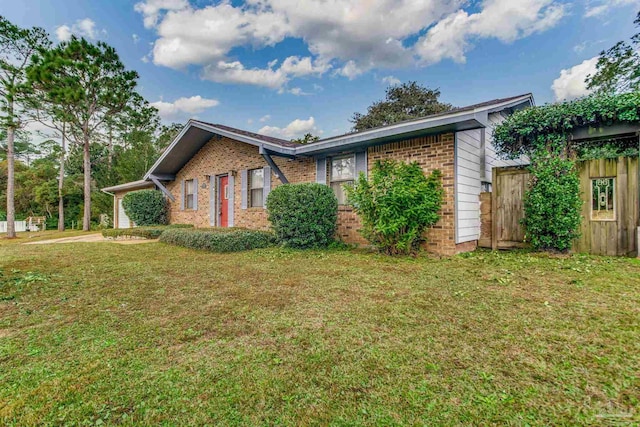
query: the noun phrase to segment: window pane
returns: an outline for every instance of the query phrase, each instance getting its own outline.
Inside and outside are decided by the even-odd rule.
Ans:
[[[186,194],[194,194],[194,181],[192,180],[186,180]]]
[[[263,188],[264,182],[263,169],[255,169],[250,171],[250,188],[254,189],[257,188]]]
[[[251,199],[250,206],[253,207],[262,207],[263,205],[263,189],[259,188],[261,189],[252,189],[251,192]]]
[[[193,209],[194,207],[194,195],[192,194],[188,194],[186,197],[186,208],[189,209]]]
[[[592,179],[592,214],[591,216],[593,220],[615,220],[614,202],[615,182],[615,178],[600,178],[598,179]]]
[[[331,166],[331,181],[346,180],[350,180],[354,179],[355,175],[355,159],[354,155],[349,157],[342,158],[336,159],[332,159]]]
[[[347,205],[347,200],[346,193],[344,190],[344,186],[353,185],[353,181],[344,181],[340,182],[332,182],[330,185],[336,196],[339,205]]]

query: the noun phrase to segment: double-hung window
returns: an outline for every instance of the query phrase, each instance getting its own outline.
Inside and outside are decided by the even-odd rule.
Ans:
[[[250,194],[249,201],[249,207],[264,207],[264,169],[260,169],[254,169],[249,171],[249,190]]]
[[[195,209],[195,195],[196,193],[195,182],[193,179],[185,180],[185,209]]]
[[[355,155],[336,157],[331,159],[330,180],[330,186],[334,192],[339,204],[343,205],[347,204],[346,194],[344,190],[344,186],[353,185],[355,177]]]

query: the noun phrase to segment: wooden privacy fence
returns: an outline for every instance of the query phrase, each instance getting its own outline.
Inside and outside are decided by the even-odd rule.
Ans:
[[[618,255],[623,256],[638,255],[639,202],[639,163],[637,157],[621,157],[614,159],[599,159],[580,162],[577,164],[580,180],[582,198],[584,202],[582,212],[581,237],[575,241],[573,249],[576,252],[603,255]],[[525,247],[525,231],[521,223],[524,214],[523,197],[529,185],[530,175],[524,167],[493,168],[493,181],[491,198],[486,194],[481,194],[481,200],[484,206],[481,213],[482,229],[481,244],[488,245],[490,240],[492,249]],[[485,206],[490,202],[490,210]]]

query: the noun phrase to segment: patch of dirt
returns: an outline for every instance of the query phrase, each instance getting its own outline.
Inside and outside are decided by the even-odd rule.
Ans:
[[[75,243],[98,242],[110,242],[120,244],[134,244],[147,243],[152,242],[157,240],[144,240],[140,239],[130,240],[117,240],[107,239],[99,233],[95,233],[97,234],[92,234],[79,236],[62,238],[46,240],[34,242],[28,242],[23,244],[28,245],[50,244],[65,243]]]

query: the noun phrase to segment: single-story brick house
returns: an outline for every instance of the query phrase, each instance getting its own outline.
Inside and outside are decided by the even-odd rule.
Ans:
[[[369,172],[376,160],[393,159],[409,162],[417,161],[427,173],[435,169],[442,170],[445,195],[440,221],[428,233],[428,250],[447,255],[476,249],[480,233],[480,192],[490,190],[493,167],[516,164],[497,159],[492,142],[492,128],[514,111],[534,104],[531,93],[455,109],[448,112],[368,130],[324,139],[304,145],[221,125],[191,119],[141,180],[102,189],[114,196],[114,227],[121,228],[132,226],[122,207],[122,198],[127,192],[147,188],[154,188],[164,193],[170,202],[170,223],[191,223],[197,227],[219,226],[224,227],[238,226],[263,230],[269,227],[264,203],[269,192],[282,183],[318,182],[332,187],[340,203],[337,237],[348,243],[366,243],[359,234],[359,219],[346,203],[342,186],[353,181],[359,172]]]

